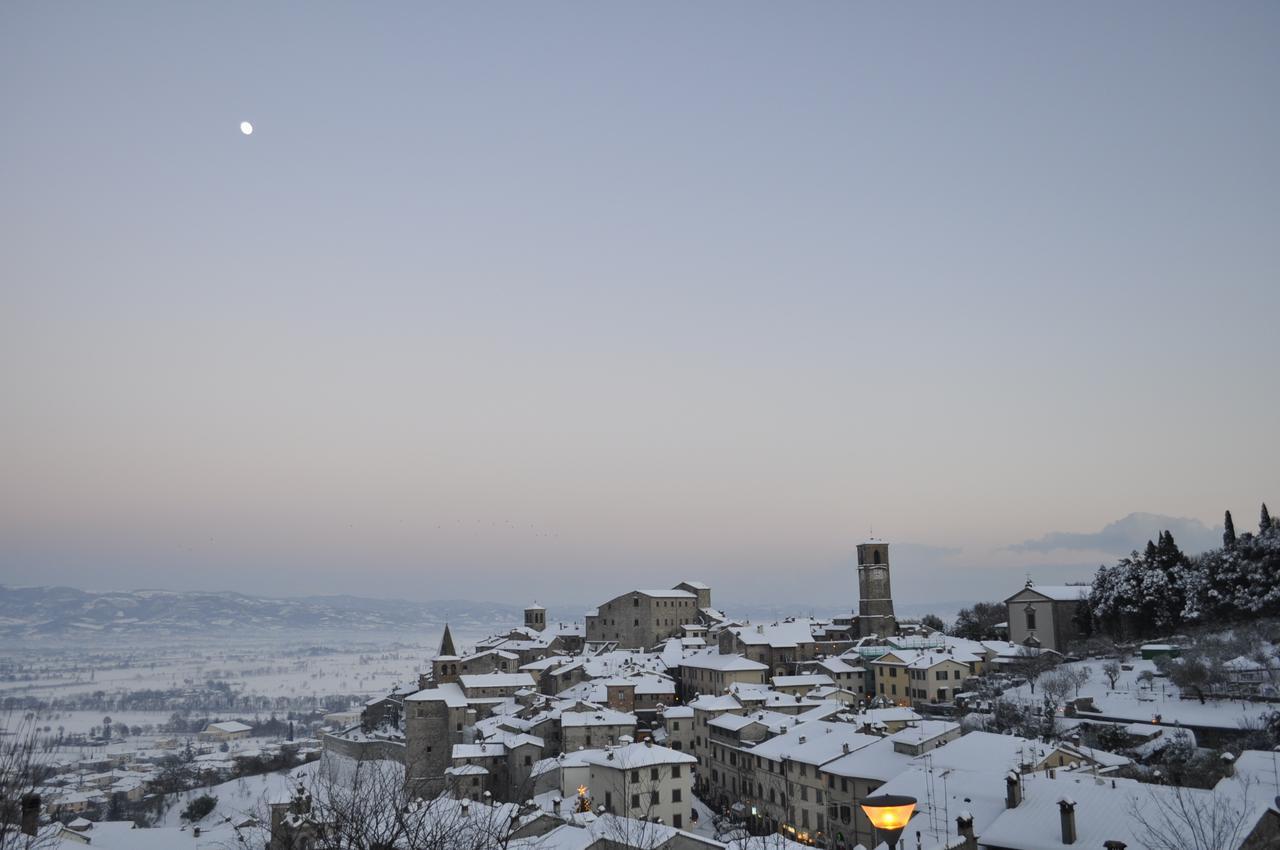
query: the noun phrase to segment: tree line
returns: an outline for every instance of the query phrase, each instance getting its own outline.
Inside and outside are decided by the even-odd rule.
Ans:
[[[1273,518],[1263,503],[1257,533],[1246,531],[1237,535],[1230,511],[1225,514],[1222,547],[1192,556],[1182,552],[1167,529],[1141,551],[1135,551],[1112,566],[1099,566],[1086,604],[1079,607],[1077,623],[1085,634],[1102,633],[1115,638],[1142,638],[1170,634],[1182,628],[1211,623],[1217,625],[1280,614],[1280,518]]]

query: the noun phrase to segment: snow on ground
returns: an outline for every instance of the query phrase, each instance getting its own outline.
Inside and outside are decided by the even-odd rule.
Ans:
[[[1090,679],[1080,690],[1080,696],[1092,697],[1099,712],[1105,716],[1134,721],[1151,723],[1158,714],[1162,725],[1178,724],[1229,729],[1237,729],[1280,707],[1273,703],[1232,700],[1209,700],[1203,705],[1194,696],[1183,700],[1177,687],[1162,677],[1151,680],[1150,687],[1140,682],[1139,677],[1144,671],[1157,672],[1154,662],[1135,658],[1124,663],[1134,669],[1122,671],[1113,691],[1102,671],[1105,660],[1093,659],[1061,665],[1066,669],[1089,667]],[[1005,692],[1005,699],[1041,704],[1044,698],[1038,682],[1034,695],[1027,684]]]
[[[268,815],[268,804],[288,799],[299,780],[308,781],[321,762],[315,761],[287,771],[256,775],[228,781],[206,788],[201,788],[167,796],[168,808],[155,825],[177,827],[187,824],[180,815],[192,799],[207,794],[217,797],[217,807],[199,823],[206,825],[219,824],[229,817],[234,823],[246,817],[256,817],[264,821]]]

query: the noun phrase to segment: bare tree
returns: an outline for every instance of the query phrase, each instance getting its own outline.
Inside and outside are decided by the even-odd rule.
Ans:
[[[1102,670],[1103,674],[1108,680],[1110,689],[1114,690],[1122,669],[1120,662],[1114,659],[1108,661],[1103,665]]]
[[[0,724],[0,850],[33,850],[52,846],[56,841],[48,831],[41,833],[39,819],[41,801],[39,790],[46,768],[38,743],[39,729],[32,720],[24,718],[16,719],[11,713]]]
[[[1131,798],[1129,812],[1131,819],[1142,828],[1133,831],[1143,834],[1145,846],[1153,850],[1230,850],[1239,846],[1251,832],[1254,825],[1248,817],[1248,780],[1241,779],[1238,790],[1233,789],[1229,792],[1207,791],[1174,786],[1146,787],[1144,792]]]
[[[1070,671],[1060,670],[1044,676],[1042,683],[1042,691],[1048,704],[1054,709],[1061,705],[1076,686],[1074,677]]]
[[[411,847],[417,850],[495,850],[505,847],[516,837],[520,806],[454,799],[446,795],[427,800],[413,797],[405,788],[403,766],[395,762],[372,759],[351,759],[329,754],[317,764],[307,779],[303,779],[288,806],[272,805],[270,850],[383,850],[394,847]]]
[[[1074,688],[1074,695],[1078,697],[1081,689],[1091,678],[1091,670],[1087,665],[1081,664],[1070,671],[1071,682]]]
[[[1015,674],[1024,678],[1029,684],[1031,693],[1034,694],[1036,683],[1042,675],[1054,665],[1051,656],[1036,648],[1023,646],[1019,648],[1015,659],[1011,666],[1012,670]]]

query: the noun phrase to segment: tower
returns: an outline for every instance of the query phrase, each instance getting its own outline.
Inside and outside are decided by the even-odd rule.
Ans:
[[[536,602],[524,609],[524,625],[527,629],[531,629],[539,632],[545,630],[546,626],[546,614],[545,609]]]
[[[860,636],[864,637],[874,634],[885,637],[895,634],[897,630],[891,593],[888,543],[874,538],[857,546],[859,593],[858,619]]]
[[[432,678],[435,684],[457,681],[459,659],[447,622],[442,638],[439,652],[432,661]],[[421,687],[426,686],[420,682]]]

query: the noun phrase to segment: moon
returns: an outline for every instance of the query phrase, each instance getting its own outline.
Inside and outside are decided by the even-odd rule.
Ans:
[[[253,130],[253,126],[249,121],[244,121],[240,123],[240,130],[243,134],[247,136],[252,134]]]

